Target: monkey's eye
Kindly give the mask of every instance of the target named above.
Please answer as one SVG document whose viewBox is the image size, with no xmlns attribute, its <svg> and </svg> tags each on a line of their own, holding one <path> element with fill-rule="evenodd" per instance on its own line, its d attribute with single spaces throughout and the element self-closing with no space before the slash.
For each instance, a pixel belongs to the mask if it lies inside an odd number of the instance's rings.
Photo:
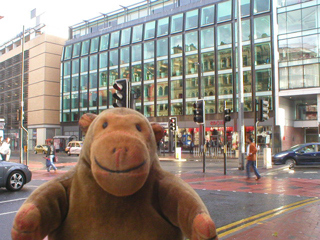
<svg viewBox="0 0 320 240">
<path fill-rule="evenodd" d="M 138 124 L 137 123 L 136 127 L 139 132 L 143 131 L 142 130 L 140 125 Z"/>
<path fill-rule="evenodd" d="M 108 122 L 104 122 L 102 126 L 104 129 L 108 126 Z"/>
</svg>

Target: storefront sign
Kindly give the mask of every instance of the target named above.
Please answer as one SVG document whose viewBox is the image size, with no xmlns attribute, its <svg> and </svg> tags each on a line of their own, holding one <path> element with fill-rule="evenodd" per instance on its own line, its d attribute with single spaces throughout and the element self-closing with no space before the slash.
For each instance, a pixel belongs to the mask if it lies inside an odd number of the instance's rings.
<svg viewBox="0 0 320 240">
<path fill-rule="evenodd" d="M 210 125 L 216 126 L 221 125 L 223 125 L 223 121 L 221 120 L 217 120 L 213 121 L 210 121 Z"/>
</svg>

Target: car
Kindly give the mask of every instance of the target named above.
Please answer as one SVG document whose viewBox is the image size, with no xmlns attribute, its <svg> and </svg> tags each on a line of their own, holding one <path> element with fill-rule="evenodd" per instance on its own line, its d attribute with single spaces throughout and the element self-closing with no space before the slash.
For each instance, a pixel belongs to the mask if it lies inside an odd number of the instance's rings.
<svg viewBox="0 0 320 240">
<path fill-rule="evenodd" d="M 46 154 L 48 150 L 49 146 L 47 145 L 37 145 L 36 147 L 35 145 L 34 152 L 35 154 L 40 153 Z"/>
<path fill-rule="evenodd" d="M 27 166 L 23 164 L 13 162 L 9 162 L 2 160 L 0 160 L 0 187 L 6 187 L 7 190 L 12 191 L 17 191 L 21 190 L 26 183 L 30 182 L 32 178 L 32 174 L 28 167 L 29 166 Z"/>
<path fill-rule="evenodd" d="M 75 154 L 75 155 L 79 155 L 81 151 L 83 143 L 82 141 L 70 141 L 67 146 L 65 150 L 68 155 L 69 156 Z"/>
<path fill-rule="evenodd" d="M 272 158 L 272 162 L 275 164 L 284 164 L 288 165 L 289 168 L 294 168 L 296 164 L 297 165 L 313 165 L 320 164 L 320 143 L 303 143 L 305 144 L 300 144 L 296 145 L 285 151 L 280 152 L 273 155 Z"/>
</svg>

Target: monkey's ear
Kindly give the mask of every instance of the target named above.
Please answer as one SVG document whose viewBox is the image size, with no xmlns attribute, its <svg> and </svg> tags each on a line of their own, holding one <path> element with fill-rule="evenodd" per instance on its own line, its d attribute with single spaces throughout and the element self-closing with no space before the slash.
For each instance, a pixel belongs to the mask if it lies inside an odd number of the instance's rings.
<svg viewBox="0 0 320 240">
<path fill-rule="evenodd" d="M 79 125 L 81 130 L 85 133 L 87 133 L 88 129 L 92 122 L 97 116 L 96 114 L 91 113 L 87 113 L 83 115 L 82 116 L 79 121 Z"/>
</svg>

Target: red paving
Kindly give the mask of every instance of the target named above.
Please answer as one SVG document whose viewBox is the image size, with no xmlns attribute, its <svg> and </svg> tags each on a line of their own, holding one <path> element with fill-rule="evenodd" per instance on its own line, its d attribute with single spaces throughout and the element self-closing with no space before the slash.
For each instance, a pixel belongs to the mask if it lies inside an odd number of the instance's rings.
<svg viewBox="0 0 320 240">
<path fill-rule="evenodd" d="M 270 240 L 272 239 L 287 240 L 297 239 L 302 240 L 316 240 L 320 239 L 320 201 L 316 201 L 315 203 L 311 203 L 280 214 L 274 217 L 265 219 L 243 229 L 238 230 L 220 238 L 220 240 Z M 269 194 L 313 197 L 320 198 L 320 180 L 316 179 L 301 179 L 287 178 L 283 179 L 270 177 L 263 177 L 258 181 L 253 179 L 248 180 L 243 176 L 212 176 L 214 175 L 207 176 L 201 173 L 188 173 L 184 174 L 176 174 L 190 184 L 195 189 L 199 189 L 229 191 L 258 193 Z M 39 170 L 33 170 L 33 179 L 49 180 L 66 172 L 63 170 L 58 170 L 56 173 L 52 171 L 49 173 L 40 166 L 33 165 L 30 169 L 41 169 Z M 63 166 L 57 162 L 56 167 Z M 69 168 L 76 163 L 70 163 Z"/>
</svg>

